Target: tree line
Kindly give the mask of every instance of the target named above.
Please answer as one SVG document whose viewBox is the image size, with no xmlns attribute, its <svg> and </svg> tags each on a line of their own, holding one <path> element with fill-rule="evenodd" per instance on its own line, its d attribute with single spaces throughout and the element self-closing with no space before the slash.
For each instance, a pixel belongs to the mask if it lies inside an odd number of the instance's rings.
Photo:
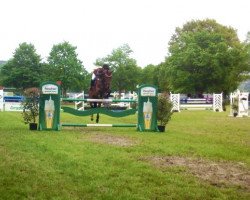
<svg viewBox="0 0 250 200">
<path fill-rule="evenodd" d="M 188 22 L 181 27 L 177 27 L 169 42 L 168 51 L 164 62 L 157 65 L 149 65 L 143 68 L 137 65 L 136 60 L 130 56 L 133 52 L 129 45 L 125 44 L 115 49 L 108 55 L 102 58 L 97 58 L 94 64 L 100 66 L 105 63 L 109 64 L 113 72 L 112 85 L 111 87 L 113 91 L 134 91 L 139 84 L 151 84 L 155 85 L 162 91 L 198 94 L 213 92 L 222 92 L 226 94 L 235 90 L 241 82 L 249 78 L 250 64 L 250 32 L 247 36 L 246 41 L 242 42 L 238 38 L 236 30 L 231 27 L 224 26 L 211 19 L 204 20 L 193 20 Z M 0 66 L 0 85 L 9 86 L 23 89 L 34 86 L 38 87 L 41 82 L 48 81 L 61 81 L 63 94 L 65 95 L 67 91 L 77 92 L 82 90 L 87 91 L 89 87 L 91 75 L 85 68 L 82 63 L 78 58 L 76 51 L 77 47 L 73 46 L 68 42 L 63 42 L 53 46 L 49 55 L 46 61 L 42 61 L 41 56 L 37 54 L 33 44 L 22 43 L 15 51 L 12 58 Z"/>
</svg>

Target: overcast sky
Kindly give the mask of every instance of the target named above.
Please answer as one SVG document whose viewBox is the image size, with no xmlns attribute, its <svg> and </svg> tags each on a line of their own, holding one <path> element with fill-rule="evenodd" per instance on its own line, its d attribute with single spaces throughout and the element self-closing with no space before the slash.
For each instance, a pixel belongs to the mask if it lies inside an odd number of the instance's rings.
<svg viewBox="0 0 250 200">
<path fill-rule="evenodd" d="M 158 64 L 163 61 L 167 55 L 168 43 L 176 28 L 193 19 L 215 19 L 218 23 L 235 28 L 241 41 L 245 40 L 247 32 L 250 31 L 250 0 L 0 0 L 0 60 L 9 60 L 13 55 L 13 53 L 21 42 L 33 43 L 38 53 L 45 61 L 53 45 L 66 41 L 77 47 L 78 58 L 82 61 L 86 69 L 90 71 L 94 68 L 93 64 L 97 58 L 104 57 L 109 54 L 115 49 L 126 43 L 130 46 L 134 53 L 132 56 L 136 59 L 139 66 L 143 67 L 149 64 Z"/>
</svg>

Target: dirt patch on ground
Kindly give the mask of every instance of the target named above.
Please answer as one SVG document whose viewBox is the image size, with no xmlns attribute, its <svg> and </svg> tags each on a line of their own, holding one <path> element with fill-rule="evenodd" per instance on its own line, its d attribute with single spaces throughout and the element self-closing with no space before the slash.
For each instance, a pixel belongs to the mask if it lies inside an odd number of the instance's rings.
<svg viewBox="0 0 250 200">
<path fill-rule="evenodd" d="M 236 164 L 224 162 L 214 162 L 206 160 L 183 157 L 149 157 L 141 159 L 147 161 L 153 164 L 154 166 L 163 168 L 170 167 L 174 167 L 178 166 L 187 168 L 187 171 L 199 178 L 208 182 L 213 185 L 219 186 L 225 186 L 236 185 L 242 188 L 250 191 L 250 171 L 245 167 L 243 163 Z"/>
<path fill-rule="evenodd" d="M 137 142 L 129 138 L 124 137 L 122 136 L 118 136 L 102 134 L 100 134 L 90 135 L 89 140 L 90 140 L 94 142 L 100 143 L 113 145 L 118 146 L 127 147 L 132 146 L 137 144 Z"/>
</svg>

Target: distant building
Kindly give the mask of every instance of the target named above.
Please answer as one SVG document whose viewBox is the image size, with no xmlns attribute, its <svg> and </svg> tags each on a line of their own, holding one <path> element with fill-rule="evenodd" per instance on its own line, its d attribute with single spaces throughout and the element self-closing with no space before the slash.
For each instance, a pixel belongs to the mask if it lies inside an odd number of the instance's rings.
<svg viewBox="0 0 250 200">
<path fill-rule="evenodd" d="M 250 94 L 250 79 L 248 80 L 247 80 L 241 83 L 238 88 L 241 92 L 249 92 Z"/>
</svg>

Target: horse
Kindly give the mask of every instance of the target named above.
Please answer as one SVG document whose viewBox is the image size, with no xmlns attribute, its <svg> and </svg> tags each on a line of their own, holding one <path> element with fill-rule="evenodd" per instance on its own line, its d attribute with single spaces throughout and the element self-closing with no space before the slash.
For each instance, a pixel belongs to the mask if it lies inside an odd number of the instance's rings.
<svg viewBox="0 0 250 200">
<path fill-rule="evenodd" d="M 110 87 L 112 77 L 112 73 L 108 66 L 104 64 L 102 68 L 95 69 L 93 73 L 94 73 L 95 78 L 94 81 L 92 79 L 91 85 L 89 89 L 89 98 L 92 99 L 107 99 L 109 96 L 111 92 Z M 101 107 L 102 102 L 90 102 L 90 107 L 93 108 Z M 96 123 L 100 122 L 99 121 L 99 113 L 97 113 L 96 119 Z M 91 116 L 91 121 L 95 120 L 94 119 L 93 113 Z"/>
</svg>

